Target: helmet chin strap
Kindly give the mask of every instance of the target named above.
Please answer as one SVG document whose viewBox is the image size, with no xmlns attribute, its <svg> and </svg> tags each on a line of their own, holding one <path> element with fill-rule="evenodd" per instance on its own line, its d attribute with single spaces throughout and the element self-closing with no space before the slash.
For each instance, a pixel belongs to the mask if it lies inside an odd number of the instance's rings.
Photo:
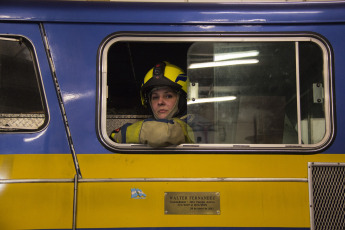
<svg viewBox="0 0 345 230">
<path fill-rule="evenodd" d="M 177 114 L 179 110 L 178 111 L 178 107 L 180 95 L 181 94 L 177 93 L 177 98 L 175 104 L 173 108 L 167 116 L 167 117 L 163 119 L 169 119 L 173 118 L 175 114 Z M 150 106 L 153 113 L 154 117 L 156 120 L 159 119 L 157 114 L 153 111 L 151 101 L 150 99 Z"/>
</svg>

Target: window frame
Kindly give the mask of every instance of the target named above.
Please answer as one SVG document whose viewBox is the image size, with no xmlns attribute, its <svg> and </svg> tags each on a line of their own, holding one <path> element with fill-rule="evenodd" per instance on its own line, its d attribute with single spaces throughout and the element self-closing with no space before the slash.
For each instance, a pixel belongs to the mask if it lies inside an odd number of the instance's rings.
<svg viewBox="0 0 345 230">
<path fill-rule="evenodd" d="M 4 134 L 15 133 L 36 133 L 40 132 L 45 129 L 46 129 L 50 121 L 49 107 L 48 106 L 47 99 L 44 87 L 43 80 L 40 67 L 36 49 L 32 41 L 27 37 L 22 35 L 14 34 L 0 34 L 0 40 L 5 40 L 23 42 L 25 43 L 31 54 L 33 66 L 35 72 L 37 85 L 39 92 L 42 104 L 42 106 L 44 114 L 44 121 L 41 126 L 40 126 L 36 129 L 11 129 L 7 130 L 3 129 L 0 130 L 0 133 Z"/>
<path fill-rule="evenodd" d="M 145 33 L 140 32 L 136 33 L 116 33 L 109 36 L 103 41 L 99 48 L 98 55 L 97 100 L 98 104 L 97 109 L 97 127 L 98 135 L 103 145 L 111 151 L 115 152 L 132 153 L 144 153 L 148 151 L 152 152 L 169 153 L 216 153 L 257 152 L 296 152 L 311 153 L 320 151 L 324 149 L 330 144 L 334 137 L 333 87 L 333 70 L 332 66 L 333 62 L 333 53 L 330 43 L 322 36 L 313 32 L 297 33 L 223 33 L 219 34 L 207 33 Z M 324 138 L 320 142 L 313 144 L 182 144 L 178 146 L 155 149 L 143 144 L 126 144 L 113 142 L 108 136 L 106 132 L 106 109 L 108 88 L 107 83 L 107 59 L 109 48 L 114 44 L 121 41 L 132 42 L 143 42 L 147 41 L 152 42 L 295 42 L 296 45 L 299 42 L 314 42 L 321 48 L 323 55 L 323 68 L 325 121 L 326 125 Z M 297 96 L 297 103 L 300 103 L 299 93 Z M 299 116 L 298 123 L 302 122 Z M 299 79 L 297 75 L 295 79 Z"/>
</svg>

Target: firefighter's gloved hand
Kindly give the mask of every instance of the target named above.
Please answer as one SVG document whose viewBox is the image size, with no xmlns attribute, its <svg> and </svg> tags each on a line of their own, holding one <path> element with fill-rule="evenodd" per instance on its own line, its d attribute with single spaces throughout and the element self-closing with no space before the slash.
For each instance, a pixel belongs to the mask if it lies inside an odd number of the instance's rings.
<svg viewBox="0 0 345 230">
<path fill-rule="evenodd" d="M 163 119 L 159 120 L 149 120 L 144 122 L 141 129 L 139 139 L 140 137 L 140 143 L 147 144 L 153 147 L 164 147 L 174 145 L 178 145 L 185 142 L 185 138 L 183 130 L 180 124 L 172 119 L 169 120 Z"/>
</svg>

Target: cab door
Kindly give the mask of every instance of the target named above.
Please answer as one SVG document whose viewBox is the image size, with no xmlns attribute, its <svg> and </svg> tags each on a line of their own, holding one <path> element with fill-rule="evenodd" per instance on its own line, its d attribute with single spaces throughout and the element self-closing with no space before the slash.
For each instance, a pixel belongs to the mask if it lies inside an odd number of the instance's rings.
<svg viewBox="0 0 345 230">
<path fill-rule="evenodd" d="M 42 27 L 37 23 L 0 23 L 0 155 L 0 229 L 72 229 L 73 219 L 73 195 L 75 168 L 57 95 L 43 40 Z"/>
</svg>

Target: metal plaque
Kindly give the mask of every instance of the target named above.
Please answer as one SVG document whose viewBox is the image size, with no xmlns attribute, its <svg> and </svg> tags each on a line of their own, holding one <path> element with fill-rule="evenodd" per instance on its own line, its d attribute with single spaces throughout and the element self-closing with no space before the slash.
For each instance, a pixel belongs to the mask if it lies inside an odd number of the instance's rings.
<svg viewBox="0 0 345 230">
<path fill-rule="evenodd" d="M 186 215 L 220 215 L 220 192 L 165 192 L 165 214 Z"/>
</svg>

